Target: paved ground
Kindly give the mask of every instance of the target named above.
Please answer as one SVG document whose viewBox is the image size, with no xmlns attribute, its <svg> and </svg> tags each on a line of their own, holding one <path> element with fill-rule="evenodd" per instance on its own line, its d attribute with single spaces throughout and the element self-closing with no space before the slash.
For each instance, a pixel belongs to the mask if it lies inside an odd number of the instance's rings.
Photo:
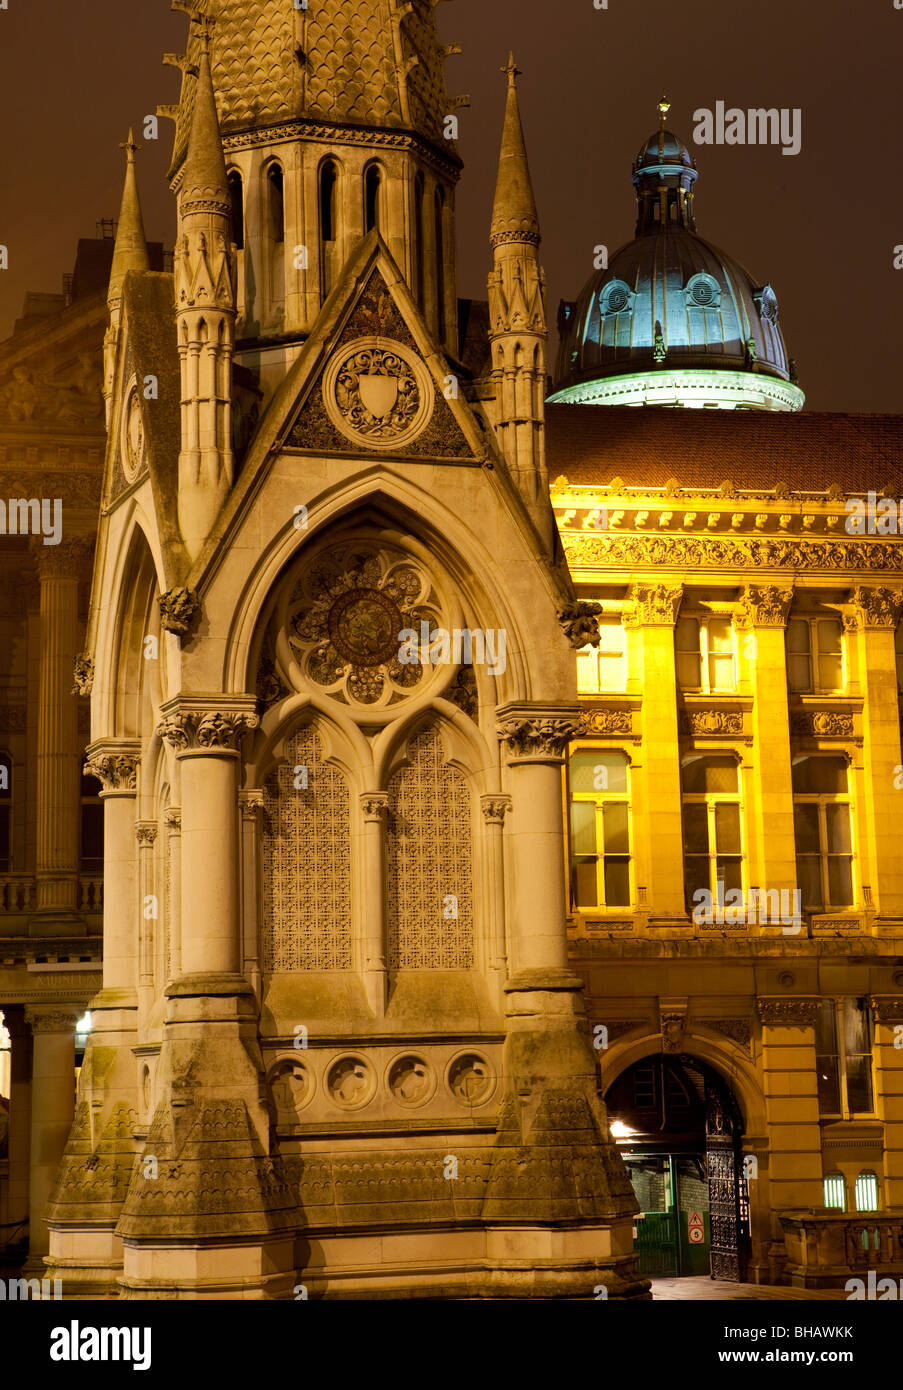
<svg viewBox="0 0 903 1390">
<path fill-rule="evenodd" d="M 796 1288 L 734 1283 L 716 1280 L 706 1277 L 690 1277 L 678 1279 L 652 1279 L 652 1291 L 654 1300 L 713 1300 L 736 1301 L 777 1301 L 790 1300 L 801 1301 L 822 1300 L 837 1301 L 846 1300 L 848 1294 L 842 1289 L 816 1291 Z"/>
</svg>

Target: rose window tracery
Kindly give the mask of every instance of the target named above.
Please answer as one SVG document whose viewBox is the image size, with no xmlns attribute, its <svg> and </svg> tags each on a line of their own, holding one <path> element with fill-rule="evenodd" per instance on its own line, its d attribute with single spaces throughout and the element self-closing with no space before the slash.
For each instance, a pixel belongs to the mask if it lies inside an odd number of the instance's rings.
<svg viewBox="0 0 903 1390">
<path fill-rule="evenodd" d="M 418 648 L 404 634 L 429 632 L 444 625 L 443 609 L 431 579 L 422 566 L 399 548 L 375 542 L 331 547 L 314 560 L 300 578 L 291 597 L 287 619 L 289 647 L 303 677 L 335 697 L 352 705 L 379 706 L 391 705 L 422 689 L 434 672 L 434 667 L 417 659 Z"/>
</svg>

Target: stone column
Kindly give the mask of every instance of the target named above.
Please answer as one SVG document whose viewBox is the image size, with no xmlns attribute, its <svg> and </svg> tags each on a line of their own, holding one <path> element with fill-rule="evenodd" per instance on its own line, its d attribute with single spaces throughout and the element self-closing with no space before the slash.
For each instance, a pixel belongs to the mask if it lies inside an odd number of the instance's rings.
<svg viewBox="0 0 903 1390">
<path fill-rule="evenodd" d="M 511 807 L 511 797 L 488 793 L 481 797 L 481 809 L 485 826 L 486 863 L 488 887 L 487 902 L 488 910 L 486 956 L 489 973 L 497 980 L 500 990 L 504 983 L 507 966 L 507 954 L 503 849 L 503 830 L 505 817 Z"/>
<path fill-rule="evenodd" d="M 159 901 L 154 882 L 154 849 L 158 831 L 155 822 L 139 821 L 135 825 L 135 834 L 138 865 L 138 894 L 136 906 L 137 917 L 139 1020 L 141 1028 L 145 1026 L 154 998 L 154 961 L 159 913 Z"/>
<path fill-rule="evenodd" d="M 73 666 L 81 645 L 78 612 L 78 588 L 91 542 L 73 538 L 53 547 L 33 542 L 32 549 L 39 570 L 41 589 L 41 650 L 38 712 L 36 866 L 37 913 L 29 928 L 31 935 L 66 935 L 76 931 L 80 820 L 80 753 L 77 723 L 77 699 L 73 689 Z"/>
<path fill-rule="evenodd" d="M 235 697 L 224 697 L 220 709 L 181 698 L 164 706 L 159 733 L 176 749 L 181 771 L 182 823 L 181 846 L 186 870 L 181 879 L 181 964 L 183 975 L 208 974 L 238 976 L 242 966 L 239 930 L 237 769 L 239 742 L 246 731 L 257 727 L 259 722 L 250 697 L 239 703 Z"/>
<path fill-rule="evenodd" d="M 561 776 L 564 748 L 579 731 L 579 711 L 538 706 L 508 707 L 499 710 L 498 735 L 507 749 L 513 812 L 509 841 L 514 859 L 512 879 L 515 895 L 510 934 L 510 965 L 513 971 L 566 971 L 567 947 L 565 916 L 565 874 Z"/>
<path fill-rule="evenodd" d="M 815 1026 L 819 1001 L 815 998 L 775 998 L 758 998 L 757 1007 L 762 1026 L 762 1062 L 766 1120 L 770 1145 L 770 1192 L 772 1209 L 777 1212 L 801 1208 L 821 1208 L 823 1204 L 823 1178 L 815 1051 Z"/>
<path fill-rule="evenodd" d="M 182 874 L 181 845 L 181 807 L 171 807 L 163 814 L 168 833 L 169 891 L 166 907 L 169 942 L 169 963 L 168 976 L 169 980 L 176 978 L 181 972 L 181 882 Z"/>
<path fill-rule="evenodd" d="M 886 587 L 873 589 L 860 588 L 855 592 L 862 629 L 859 639 L 865 701 L 863 716 L 863 762 L 866 793 L 861 799 L 868 829 L 870 852 L 861 865 L 861 884 L 870 886 L 880 919 L 903 917 L 903 858 L 897 818 L 903 809 L 903 779 L 898 773 L 902 760 L 894 639 L 894 631 L 900 616 L 901 595 Z M 847 641 L 855 640 L 855 634 L 850 632 Z"/>
<path fill-rule="evenodd" d="M 30 1224 L 29 1263 L 31 1269 L 49 1250 L 49 1236 L 45 1215 L 74 1116 L 75 1088 L 75 1030 L 78 1014 L 70 1005 L 32 1005 L 26 1008 L 26 1017 L 32 1028 L 33 1052 L 31 1110 L 31 1151 L 29 1220 Z"/>
<path fill-rule="evenodd" d="M 8 1222 L 21 1224 L 21 1232 L 15 1227 L 4 1234 L 13 1243 L 26 1236 L 29 1217 L 31 1130 L 32 1036 L 22 1007 L 4 1006 L 3 1017 L 11 1042 L 11 1065 L 9 1106 L 8 1167 Z"/>
<path fill-rule="evenodd" d="M 752 666 L 754 703 L 753 718 L 757 790 L 752 809 L 758 853 L 756 861 L 749 864 L 749 888 L 795 891 L 797 884 L 791 767 L 790 733 L 785 646 L 785 629 L 793 591 L 772 586 L 762 587 L 750 586 L 744 591 L 734 625 L 743 635 L 744 658 Z"/>
<path fill-rule="evenodd" d="M 900 1208 L 903 1204 L 903 1097 L 900 1086 L 901 1066 L 901 1050 L 895 1045 L 903 1034 L 903 998 L 899 994 L 890 996 L 872 996 L 871 1003 L 875 1031 L 873 1052 L 876 1090 L 875 1107 L 884 1122 L 884 1154 L 885 1184 L 882 1206 L 888 1208 Z"/>
<path fill-rule="evenodd" d="M 364 914 L 363 953 L 363 976 L 369 1004 L 378 1017 L 384 1012 L 386 1001 L 387 963 L 387 922 L 385 872 L 386 851 L 385 840 L 389 801 L 387 792 L 374 792 L 361 795 L 361 806 L 364 822 L 363 850 L 364 876 L 363 910 Z"/>
<path fill-rule="evenodd" d="M 239 792 L 242 837 L 241 854 L 242 949 L 242 971 L 257 993 L 260 987 L 261 975 L 259 952 L 259 840 L 260 818 L 264 808 L 264 795 L 262 790 L 250 789 Z"/>
<path fill-rule="evenodd" d="M 677 691 L 674 646 L 674 630 L 683 594 L 682 585 L 658 584 L 637 584 L 632 591 L 633 611 L 624 613 L 624 627 L 642 630 L 643 758 L 645 769 L 645 825 L 635 827 L 636 836 L 644 835 L 648 844 L 656 846 L 649 865 L 648 901 L 653 921 L 677 917 L 684 925 L 686 918 L 684 894 L 680 770 L 678 757 Z"/>
<path fill-rule="evenodd" d="M 104 810 L 104 828 L 103 993 L 114 992 L 124 1007 L 137 1005 L 137 967 L 135 812 L 139 758 L 137 742 L 108 740 L 92 744 L 87 750 L 85 770 L 103 784 L 100 795 Z"/>
</svg>

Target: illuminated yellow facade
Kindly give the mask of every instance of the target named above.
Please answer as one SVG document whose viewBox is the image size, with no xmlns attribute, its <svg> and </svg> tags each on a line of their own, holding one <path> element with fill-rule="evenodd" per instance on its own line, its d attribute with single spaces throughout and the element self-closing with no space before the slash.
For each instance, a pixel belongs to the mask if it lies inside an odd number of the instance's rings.
<svg viewBox="0 0 903 1390">
<path fill-rule="evenodd" d="M 683 486 L 636 463 L 628 481 L 580 482 L 592 469 L 576 464 L 551 487 L 562 540 L 580 598 L 600 603 L 600 644 L 577 655 L 584 734 L 570 751 L 565 794 L 569 804 L 569 933 L 575 966 L 586 981 L 609 1113 L 625 1155 L 642 1151 L 650 1134 L 631 1131 L 609 1089 L 626 1070 L 663 1053 L 703 1062 L 728 1086 L 738 1105 L 747 1188 L 740 1197 L 740 1244 L 748 1279 L 833 1284 L 869 1263 L 903 1270 L 898 1238 L 903 1218 L 903 867 L 896 821 L 901 799 L 901 552 L 896 540 L 848 535 L 846 498 L 814 469 L 797 487 Z M 675 412 L 661 428 L 680 432 Z"/>
</svg>

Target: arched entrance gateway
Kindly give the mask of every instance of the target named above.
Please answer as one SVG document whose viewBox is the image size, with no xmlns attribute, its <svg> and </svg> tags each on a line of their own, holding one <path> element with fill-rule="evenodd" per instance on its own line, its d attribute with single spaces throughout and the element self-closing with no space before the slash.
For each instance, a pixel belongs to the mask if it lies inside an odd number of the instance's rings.
<svg viewBox="0 0 903 1390">
<path fill-rule="evenodd" d="M 741 1148 L 744 1120 L 730 1088 L 711 1067 L 688 1054 L 649 1056 L 625 1069 L 604 1095 L 612 1131 L 627 1166 L 640 1209 L 636 1227 L 640 1274 L 649 1277 L 680 1277 L 711 1273 L 713 1278 L 742 1282 L 749 1254 L 749 1198 Z"/>
</svg>

